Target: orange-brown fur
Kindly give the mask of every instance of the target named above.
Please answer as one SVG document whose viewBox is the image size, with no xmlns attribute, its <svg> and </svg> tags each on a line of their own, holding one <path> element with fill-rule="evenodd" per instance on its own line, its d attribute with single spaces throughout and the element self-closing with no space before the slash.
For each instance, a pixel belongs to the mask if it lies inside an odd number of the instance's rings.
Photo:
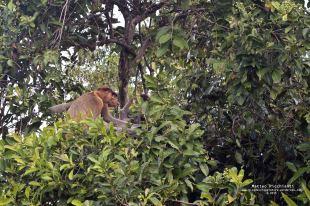
<svg viewBox="0 0 310 206">
<path fill-rule="evenodd" d="M 114 92 L 110 89 L 106 87 L 102 87 L 95 91 L 87 93 L 82 95 L 72 102 L 71 106 L 69 107 L 68 112 L 69 115 L 73 120 L 78 121 L 88 118 L 94 118 L 94 119 L 100 116 L 102 111 L 103 107 L 105 104 L 110 107 L 117 107 L 119 104 L 116 93 Z"/>
</svg>

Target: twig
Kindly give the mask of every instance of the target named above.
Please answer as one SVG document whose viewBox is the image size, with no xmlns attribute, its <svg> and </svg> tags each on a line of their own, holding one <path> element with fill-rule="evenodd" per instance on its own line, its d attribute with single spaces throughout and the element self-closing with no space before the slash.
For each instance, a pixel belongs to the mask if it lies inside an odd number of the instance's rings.
<svg viewBox="0 0 310 206">
<path fill-rule="evenodd" d="M 56 30 L 54 33 L 56 36 L 54 40 L 53 40 L 51 44 L 54 45 L 55 45 L 61 41 L 63 32 L 66 19 L 66 17 L 68 9 L 69 1 L 71 0 L 66 0 L 66 1 L 63 7 L 62 8 L 61 13 L 59 19 L 60 22 L 62 22 L 62 24 L 61 28 Z"/>
</svg>

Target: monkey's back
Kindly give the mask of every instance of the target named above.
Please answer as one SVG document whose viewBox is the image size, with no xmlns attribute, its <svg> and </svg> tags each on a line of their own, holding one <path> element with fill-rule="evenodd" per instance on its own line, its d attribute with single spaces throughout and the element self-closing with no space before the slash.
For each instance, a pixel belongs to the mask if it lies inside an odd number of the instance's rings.
<svg viewBox="0 0 310 206">
<path fill-rule="evenodd" d="M 103 103 L 101 99 L 92 92 L 89 92 L 79 97 L 75 100 L 74 100 L 69 109 L 68 112 L 69 115 L 73 120 L 78 121 L 88 118 L 94 118 L 94 119 L 100 116 L 103 105 Z"/>
</svg>

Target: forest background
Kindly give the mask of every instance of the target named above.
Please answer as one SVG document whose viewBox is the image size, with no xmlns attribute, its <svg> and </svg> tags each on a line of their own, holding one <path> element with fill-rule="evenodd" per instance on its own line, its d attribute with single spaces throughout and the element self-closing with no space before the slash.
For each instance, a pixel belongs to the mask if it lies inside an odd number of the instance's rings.
<svg viewBox="0 0 310 206">
<path fill-rule="evenodd" d="M 243 0 L 164 0 L 158 1 L 132 0 L 0 0 L 0 95 L 0 205 L 265 205 L 308 205 L 310 201 L 309 181 L 310 163 L 309 127 L 310 122 L 309 73 L 310 22 L 308 1 L 294 0 Z M 106 129 L 102 120 L 88 120 L 78 123 L 50 114 L 48 107 L 71 100 L 103 85 L 107 85 L 119 93 L 120 102 L 123 107 L 128 98 L 138 98 L 131 109 L 130 118 L 142 117 L 141 125 L 134 137 L 124 133 L 116 132 L 112 124 Z M 140 98 L 140 94 L 147 94 L 151 97 L 146 102 Z"/>
</svg>

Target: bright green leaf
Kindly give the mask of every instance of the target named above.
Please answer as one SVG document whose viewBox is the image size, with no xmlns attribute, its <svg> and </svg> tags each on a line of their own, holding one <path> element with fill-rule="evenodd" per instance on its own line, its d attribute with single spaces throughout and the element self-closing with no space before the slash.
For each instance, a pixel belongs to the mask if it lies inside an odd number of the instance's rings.
<svg viewBox="0 0 310 206">
<path fill-rule="evenodd" d="M 150 201 L 156 206 L 162 206 L 163 205 L 156 197 L 152 196 L 151 198 L 150 196 Z"/>
<path fill-rule="evenodd" d="M 302 181 L 301 185 L 303 189 L 303 190 L 305 193 L 308 199 L 309 202 L 310 200 L 310 192 L 305 183 L 303 182 Z"/>
<path fill-rule="evenodd" d="M 73 168 L 68 175 L 69 180 L 73 180 L 74 176 L 74 172 L 73 174 L 74 170 Z"/>
<path fill-rule="evenodd" d="M 9 205 L 9 203 L 13 202 L 12 201 L 11 199 L 3 197 L 0 197 L 0 206 L 4 206 Z"/>
<path fill-rule="evenodd" d="M 37 187 L 41 186 L 41 183 L 35 181 L 31 181 L 30 180 L 29 185 L 34 186 L 39 186 Z"/>
<path fill-rule="evenodd" d="M 171 35 L 169 33 L 162 35 L 159 39 L 159 43 L 162 44 L 163 44 L 170 40 L 171 39 Z"/>
<path fill-rule="evenodd" d="M 297 204 L 290 198 L 285 194 L 281 192 L 282 196 L 287 204 L 289 205 L 287 206 L 297 206 Z"/>
<path fill-rule="evenodd" d="M 280 70 L 274 70 L 272 73 L 272 78 L 274 83 L 279 83 L 281 80 L 283 72 Z"/>
<path fill-rule="evenodd" d="M 45 174 L 44 173 L 41 177 L 42 180 L 50 181 L 53 180 L 49 175 Z"/>
<path fill-rule="evenodd" d="M 32 189 L 28 186 L 25 190 L 25 195 L 27 199 L 29 199 L 31 190 Z"/>
<path fill-rule="evenodd" d="M 180 48 L 180 49 L 184 49 L 184 48 L 188 49 L 189 47 L 187 42 L 183 37 L 175 36 L 173 38 L 173 45 L 174 45 Z"/>
<path fill-rule="evenodd" d="M 244 187 L 254 182 L 252 181 L 254 180 L 248 179 L 244 181 L 243 181 L 241 185 L 243 186 L 241 187 Z"/>
<path fill-rule="evenodd" d="M 156 42 L 158 42 L 160 37 L 165 34 L 170 30 L 170 27 L 166 26 L 162 27 L 161 27 L 157 33 L 155 38 Z"/>
<path fill-rule="evenodd" d="M 167 52 L 169 47 L 167 46 L 169 45 L 165 44 L 163 45 L 157 49 L 156 54 L 157 57 L 160 57 L 164 55 L 165 53 L 166 55 L 166 51 Z"/>
<path fill-rule="evenodd" d="M 185 182 L 187 186 L 191 189 L 192 192 L 194 189 L 192 182 L 187 179 L 185 179 Z"/>
<path fill-rule="evenodd" d="M 199 166 L 204 175 L 207 176 L 209 175 L 209 167 L 205 164 L 200 164 Z"/>
<path fill-rule="evenodd" d="M 233 202 L 235 199 L 236 198 L 233 198 L 229 193 L 227 196 L 228 200 L 228 202 L 229 204 Z"/>
<path fill-rule="evenodd" d="M 10 0 L 7 6 L 7 8 L 11 11 L 15 11 L 16 10 L 16 6 L 13 2 L 13 0 Z"/>
<path fill-rule="evenodd" d="M 76 206 L 83 206 L 83 204 L 80 200 L 76 199 L 75 199 L 71 201 L 71 205 L 72 204 Z"/>
</svg>

